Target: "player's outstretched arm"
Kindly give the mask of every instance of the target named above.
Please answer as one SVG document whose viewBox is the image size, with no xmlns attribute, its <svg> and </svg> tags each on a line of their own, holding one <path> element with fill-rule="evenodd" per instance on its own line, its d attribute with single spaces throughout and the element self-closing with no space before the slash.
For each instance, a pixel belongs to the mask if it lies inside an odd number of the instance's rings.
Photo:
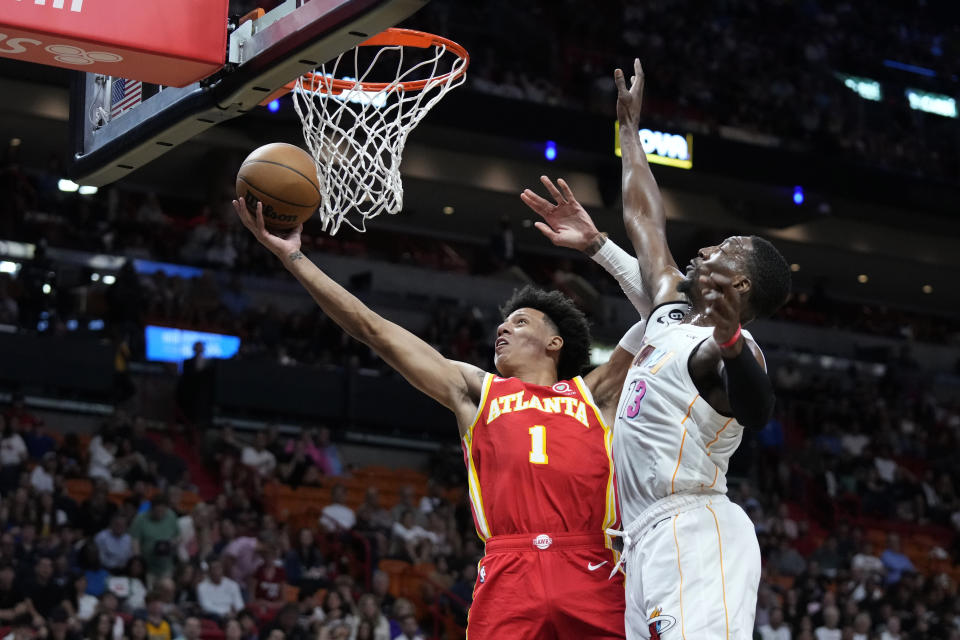
<svg viewBox="0 0 960 640">
<path fill-rule="evenodd" d="M 647 317 L 651 307 L 650 300 L 644 288 L 638 261 L 597 229 L 590 215 L 577 200 L 571 189 L 563 179 L 557 179 L 559 190 L 547 176 L 541 176 L 541 181 L 556 203 L 552 203 L 527 188 L 521 195 L 523 202 L 544 220 L 535 224 L 536 228 L 555 245 L 574 249 L 584 253 L 600 265 L 617 280 L 625 294 L 643 318 Z"/>
<path fill-rule="evenodd" d="M 669 250 L 666 235 L 666 215 L 661 193 L 647 161 L 639 136 L 640 121 L 644 84 L 644 75 L 639 60 L 635 60 L 631 87 L 627 88 L 622 70 L 615 70 L 615 80 L 618 92 L 617 109 L 622 155 L 623 220 L 626 230 L 638 258 L 645 288 L 655 305 L 678 299 L 676 286 L 682 276 Z"/>
<path fill-rule="evenodd" d="M 453 411 L 457 418 L 462 434 L 474 419 L 485 372 L 471 365 L 446 359 L 428 344 L 412 333 L 375 313 L 349 292 L 325 274 L 300 251 L 300 236 L 302 225 L 284 239 L 266 231 L 260 202 L 255 214 L 251 214 L 242 201 L 234 200 L 234 206 L 241 221 L 261 243 L 279 258 L 284 265 L 308 291 L 323 311 L 347 333 L 370 347 L 393 368 L 415 387 Z"/>
</svg>

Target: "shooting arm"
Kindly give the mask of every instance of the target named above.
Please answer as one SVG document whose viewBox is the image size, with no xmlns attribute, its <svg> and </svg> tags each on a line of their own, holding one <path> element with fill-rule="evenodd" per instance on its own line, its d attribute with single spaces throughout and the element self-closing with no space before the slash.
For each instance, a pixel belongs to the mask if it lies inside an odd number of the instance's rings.
<svg viewBox="0 0 960 640">
<path fill-rule="evenodd" d="M 416 388 L 445 406 L 455 413 L 461 426 L 472 420 L 480 387 L 485 373 L 478 368 L 448 360 L 428 344 L 410 332 L 378 315 L 325 274 L 300 251 L 295 251 L 281 258 L 284 265 L 308 291 L 323 311 L 349 335 L 367 345 Z"/>
</svg>

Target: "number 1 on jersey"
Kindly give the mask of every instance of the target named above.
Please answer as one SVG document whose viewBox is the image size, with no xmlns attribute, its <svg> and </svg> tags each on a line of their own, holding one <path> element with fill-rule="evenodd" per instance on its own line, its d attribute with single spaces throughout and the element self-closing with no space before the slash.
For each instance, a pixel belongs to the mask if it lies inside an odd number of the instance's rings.
<svg viewBox="0 0 960 640">
<path fill-rule="evenodd" d="M 537 464 L 548 464 L 548 457 L 546 453 L 546 438 L 545 427 L 541 425 L 537 425 L 529 428 L 529 432 L 531 436 L 531 450 L 529 456 L 530 463 Z"/>
</svg>

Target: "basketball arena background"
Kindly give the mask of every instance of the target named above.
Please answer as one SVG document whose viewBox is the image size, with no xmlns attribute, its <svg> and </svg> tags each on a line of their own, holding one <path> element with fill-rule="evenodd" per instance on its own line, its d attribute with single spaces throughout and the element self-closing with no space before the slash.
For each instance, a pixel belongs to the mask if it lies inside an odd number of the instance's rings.
<svg viewBox="0 0 960 640">
<path fill-rule="evenodd" d="M 601 229 L 628 247 L 622 228 L 613 70 L 641 58 L 646 74 L 644 143 L 667 202 L 669 243 L 678 259 L 733 233 L 757 233 L 774 241 L 793 266 L 794 296 L 772 320 L 755 323 L 777 391 L 776 416 L 763 430 L 748 432 L 730 468 L 731 495 L 754 521 L 764 560 L 757 610 L 757 638 L 960 638 L 960 474 L 956 462 L 960 447 L 960 122 L 960 23 L 951 2 L 872 2 L 868 11 L 849 3 L 671 0 L 594 3 L 435 0 L 400 25 L 445 34 L 470 50 L 468 82 L 445 98 L 413 132 L 404 153 L 404 211 L 372 220 L 365 235 L 345 227 L 332 238 L 311 221 L 304 230 L 304 248 L 319 265 L 374 309 L 420 335 L 447 355 L 490 370 L 498 303 L 524 282 L 559 289 L 574 298 L 593 323 L 595 361 L 602 361 L 636 315 L 612 279 L 584 257 L 549 245 L 518 196 L 543 174 L 566 178 Z M 322 315 L 296 282 L 240 227 L 230 206 L 237 169 L 251 149 L 275 140 L 304 145 L 290 95 L 204 133 L 118 182 L 96 190 L 70 181 L 69 71 L 0 58 L 0 404 L 0 624 L 17 637 L 209 638 L 344 637 L 461 638 L 482 546 L 474 533 L 455 421 Z M 176 551 L 164 556 L 119 558 L 109 567 L 95 537 L 120 513 L 130 519 L 166 496 L 181 522 Z M 278 559 L 284 568 L 272 599 L 244 592 L 239 624 L 226 621 L 196 589 L 220 559 L 242 587 L 260 564 Z M 249 12 L 254 2 L 230 0 L 231 15 Z M 29 596 L 39 616 L 22 615 Z"/>
</svg>

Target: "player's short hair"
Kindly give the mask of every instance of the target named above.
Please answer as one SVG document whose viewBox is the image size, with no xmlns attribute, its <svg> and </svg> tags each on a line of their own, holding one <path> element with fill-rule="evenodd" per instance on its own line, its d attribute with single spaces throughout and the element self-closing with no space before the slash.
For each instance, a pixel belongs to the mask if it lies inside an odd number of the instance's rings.
<svg viewBox="0 0 960 640">
<path fill-rule="evenodd" d="M 786 302 L 791 291 L 791 272 L 789 264 L 779 251 L 767 240 L 758 236 L 750 236 L 753 250 L 746 253 L 746 264 L 752 286 L 750 296 L 750 305 L 756 317 L 769 317 Z"/>
<path fill-rule="evenodd" d="M 589 362 L 591 342 L 589 324 L 583 312 L 577 308 L 572 300 L 558 291 L 547 291 L 528 285 L 513 293 L 500 309 L 503 319 L 520 308 L 531 308 L 542 312 L 554 326 L 558 334 L 563 340 L 557 367 L 557 371 L 559 379 L 569 379 L 579 375 L 584 366 Z"/>
</svg>

